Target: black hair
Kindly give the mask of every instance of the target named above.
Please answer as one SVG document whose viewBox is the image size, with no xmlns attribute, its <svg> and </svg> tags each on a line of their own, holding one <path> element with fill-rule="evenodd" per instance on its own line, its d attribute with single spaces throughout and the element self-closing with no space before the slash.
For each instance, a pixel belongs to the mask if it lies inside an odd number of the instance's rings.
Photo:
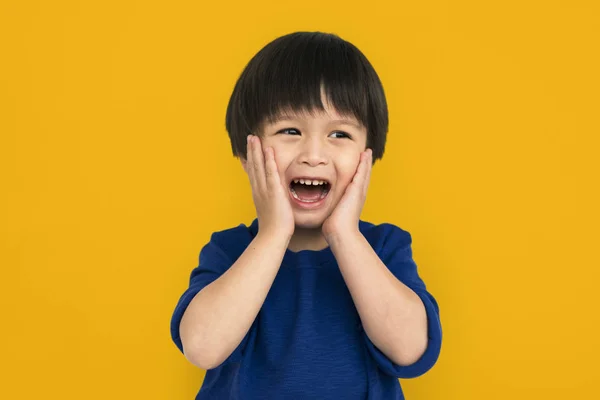
<svg viewBox="0 0 600 400">
<path fill-rule="evenodd" d="M 379 77 L 370 63 L 358 48 L 334 34 L 318 32 L 295 32 L 277 38 L 261 49 L 249 62 L 237 80 L 227 108 L 225 125 L 229 135 L 234 156 L 246 159 L 246 137 L 250 134 L 257 134 L 263 123 L 277 116 L 280 112 L 290 110 L 312 114 L 316 110 L 325 111 L 321 98 L 323 89 L 329 103 L 342 115 L 355 117 L 367 130 L 367 147 L 372 149 L 374 161 L 383 156 L 388 128 L 388 114 L 386 98 Z"/>
</svg>

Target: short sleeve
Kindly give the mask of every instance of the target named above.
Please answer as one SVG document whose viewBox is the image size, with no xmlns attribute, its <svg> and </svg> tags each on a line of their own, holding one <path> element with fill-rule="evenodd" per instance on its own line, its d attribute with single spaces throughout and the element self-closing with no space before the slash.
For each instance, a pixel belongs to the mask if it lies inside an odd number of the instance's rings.
<svg viewBox="0 0 600 400">
<path fill-rule="evenodd" d="M 179 299 L 172 316 L 170 326 L 171 336 L 173 341 L 182 353 L 184 352 L 179 329 L 182 318 L 188 306 L 197 293 L 221 276 L 234 262 L 223 250 L 215 239 L 215 234 L 213 234 L 209 243 L 204 246 L 200 252 L 198 266 L 192 270 L 188 287 Z M 249 331 L 238 346 L 226 360 L 221 365 L 230 362 L 240 361 L 244 349 L 249 335 Z"/>
<path fill-rule="evenodd" d="M 377 364 L 385 373 L 400 378 L 412 378 L 420 376 L 432 368 L 438 359 L 441 350 L 442 334 L 438 303 L 432 295 L 427 291 L 426 286 L 418 274 L 416 265 L 413 259 L 411 245 L 412 241 L 411 236 L 408 232 L 389 224 L 392 228 L 379 252 L 380 259 L 396 277 L 415 292 L 423 302 L 427 316 L 428 329 L 428 344 L 426 350 L 419 360 L 410 365 L 402 366 L 395 363 L 374 345 L 364 330 L 362 331 L 370 354 L 374 357 Z"/>
</svg>

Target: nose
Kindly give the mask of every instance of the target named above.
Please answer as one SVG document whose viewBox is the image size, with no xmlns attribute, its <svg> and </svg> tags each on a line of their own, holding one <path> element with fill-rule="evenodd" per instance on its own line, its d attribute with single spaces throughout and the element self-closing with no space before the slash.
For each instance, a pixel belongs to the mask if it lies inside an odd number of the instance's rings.
<svg viewBox="0 0 600 400">
<path fill-rule="evenodd" d="M 312 166 L 325 165 L 328 163 L 328 157 L 327 150 L 325 144 L 321 142 L 320 137 L 319 139 L 316 135 L 312 137 L 308 137 L 300 143 L 301 149 L 298 158 L 298 163 L 305 164 Z"/>
</svg>

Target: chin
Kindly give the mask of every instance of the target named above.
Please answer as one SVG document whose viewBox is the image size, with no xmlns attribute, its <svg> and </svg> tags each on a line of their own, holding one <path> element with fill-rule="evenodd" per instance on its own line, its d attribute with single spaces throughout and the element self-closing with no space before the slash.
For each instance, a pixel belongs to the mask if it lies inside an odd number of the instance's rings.
<svg viewBox="0 0 600 400">
<path fill-rule="evenodd" d="M 295 227 L 299 229 L 318 229 L 320 230 L 325 219 L 323 216 L 317 215 L 299 215 L 295 214 Z"/>
</svg>

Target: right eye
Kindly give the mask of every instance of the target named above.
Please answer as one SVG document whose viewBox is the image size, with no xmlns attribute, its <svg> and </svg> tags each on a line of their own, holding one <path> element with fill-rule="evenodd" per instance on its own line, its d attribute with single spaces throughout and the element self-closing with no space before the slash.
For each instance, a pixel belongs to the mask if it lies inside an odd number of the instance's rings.
<svg viewBox="0 0 600 400">
<path fill-rule="evenodd" d="M 285 128 L 287 129 L 283 129 L 277 132 L 278 134 L 280 133 L 295 132 L 297 133 L 290 133 L 288 134 L 293 135 L 300 134 L 300 133 L 297 129 L 291 128 Z"/>
</svg>

